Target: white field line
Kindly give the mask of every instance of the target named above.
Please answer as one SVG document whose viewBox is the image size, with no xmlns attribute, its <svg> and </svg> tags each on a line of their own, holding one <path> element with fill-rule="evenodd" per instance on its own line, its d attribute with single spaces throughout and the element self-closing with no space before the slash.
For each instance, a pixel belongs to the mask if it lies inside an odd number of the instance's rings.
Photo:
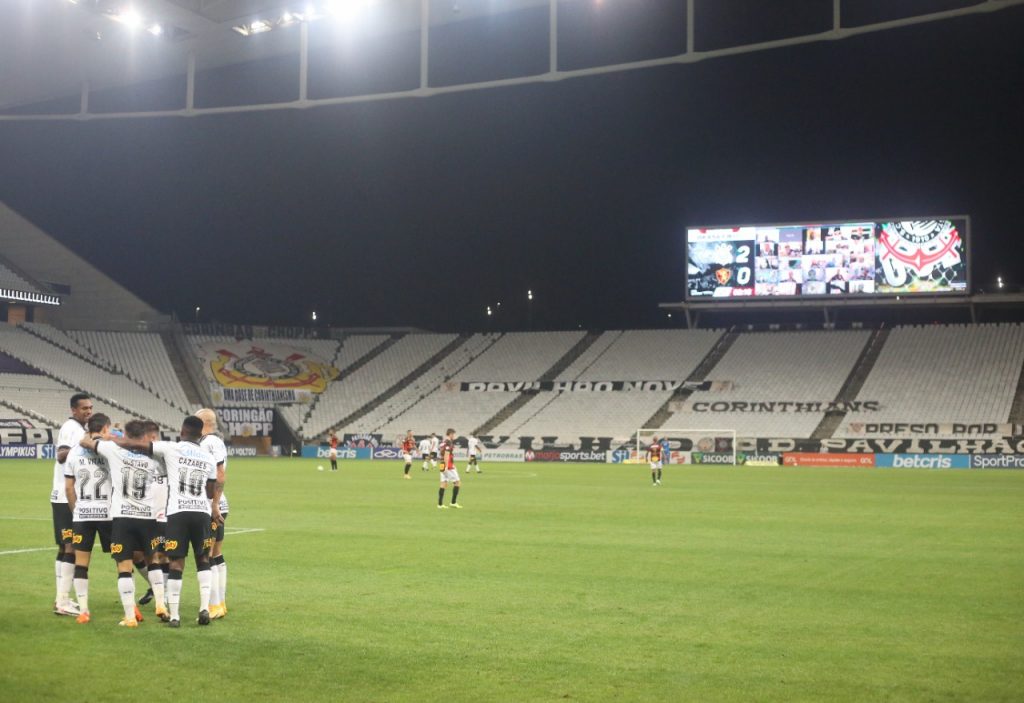
<svg viewBox="0 0 1024 703">
<path fill-rule="evenodd" d="M 47 546 L 49 547 L 29 548 L 8 550 L 0 551 L 0 556 L 7 555 L 21 554 L 44 551 L 53 551 L 56 546 Z M 237 535 L 251 533 L 263 532 L 267 528 L 226 528 L 226 534 Z M 36 518 L 0 518 L 1 519 L 38 519 Z"/>
<path fill-rule="evenodd" d="M 0 520 L 15 520 L 38 521 L 49 521 L 53 518 L 49 517 L 32 517 L 10 516 L 0 516 Z"/>
<path fill-rule="evenodd" d="M 55 545 L 50 547 L 20 549 L 0 551 L 0 556 L 44 551 L 48 551 L 52 552 L 56 549 Z"/>
</svg>

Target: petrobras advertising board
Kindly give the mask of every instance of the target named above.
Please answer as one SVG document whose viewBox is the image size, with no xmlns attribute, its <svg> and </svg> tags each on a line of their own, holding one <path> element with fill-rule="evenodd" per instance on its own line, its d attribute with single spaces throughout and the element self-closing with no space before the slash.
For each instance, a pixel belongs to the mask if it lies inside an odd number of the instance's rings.
<svg viewBox="0 0 1024 703">
<path fill-rule="evenodd" d="M 875 466 L 879 468 L 917 468 L 934 469 L 971 468 L 971 457 L 967 455 L 949 454 L 895 454 L 881 453 L 875 455 Z"/>
<path fill-rule="evenodd" d="M 345 448 L 339 447 L 337 451 L 337 459 L 342 460 L 371 459 L 372 455 L 372 448 L 368 447 L 356 448 Z M 302 449 L 302 457 L 307 458 L 330 459 L 330 447 L 319 445 L 304 445 Z"/>
<path fill-rule="evenodd" d="M 970 457 L 972 468 L 993 469 L 1024 469 L 1024 454 L 977 454 Z"/>
<path fill-rule="evenodd" d="M 525 461 L 525 452 L 521 449 L 503 449 L 495 448 L 493 449 L 486 449 L 482 455 L 478 456 L 478 461 L 482 463 L 489 462 L 497 462 L 520 463 Z M 455 453 L 458 459 L 461 451 L 468 459 L 468 450 L 460 450 Z"/>
</svg>

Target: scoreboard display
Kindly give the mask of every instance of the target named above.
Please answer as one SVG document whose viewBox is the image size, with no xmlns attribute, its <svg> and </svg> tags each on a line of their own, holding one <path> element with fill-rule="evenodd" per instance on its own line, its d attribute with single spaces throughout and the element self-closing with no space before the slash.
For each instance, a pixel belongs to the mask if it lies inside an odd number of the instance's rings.
<svg viewBox="0 0 1024 703">
<path fill-rule="evenodd" d="M 867 221 L 687 229 L 687 296 L 690 301 L 729 298 L 791 299 L 831 296 L 855 297 L 927 294 L 966 294 L 968 290 L 966 237 L 968 225 L 967 217 L 944 219 Z"/>
</svg>

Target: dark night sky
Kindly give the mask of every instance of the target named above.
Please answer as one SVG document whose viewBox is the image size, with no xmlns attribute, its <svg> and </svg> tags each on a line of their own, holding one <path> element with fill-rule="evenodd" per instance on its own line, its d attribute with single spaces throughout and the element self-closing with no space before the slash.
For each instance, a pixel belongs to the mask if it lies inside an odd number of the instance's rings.
<svg viewBox="0 0 1024 703">
<path fill-rule="evenodd" d="M 436 329 L 482 329 L 485 305 L 503 301 L 507 326 L 523 325 L 526 288 L 534 289 L 538 327 L 635 327 L 659 324 L 658 302 L 682 299 L 684 291 L 683 230 L 689 225 L 897 215 L 972 214 L 976 288 L 1001 273 L 1019 286 L 1024 280 L 1020 240 L 1024 143 L 1024 7 L 831 42 L 684 65 L 439 97 L 255 114 L 79 123 L 0 123 L 0 198 L 157 307 L 189 319 L 196 304 L 210 317 L 233 322 L 299 324 L 314 307 L 334 325 L 412 325 Z M 565 59 L 586 61 L 588 53 L 579 47 Z"/>
</svg>

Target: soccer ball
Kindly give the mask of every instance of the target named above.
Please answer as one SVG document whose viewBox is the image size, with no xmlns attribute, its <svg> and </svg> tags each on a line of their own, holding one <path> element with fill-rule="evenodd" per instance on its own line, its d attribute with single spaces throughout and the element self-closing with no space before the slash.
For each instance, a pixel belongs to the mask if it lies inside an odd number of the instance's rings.
<svg viewBox="0 0 1024 703">
<path fill-rule="evenodd" d="M 324 469 L 325 468 L 321 465 L 318 465 L 317 470 L 319 471 L 323 471 Z"/>
</svg>

